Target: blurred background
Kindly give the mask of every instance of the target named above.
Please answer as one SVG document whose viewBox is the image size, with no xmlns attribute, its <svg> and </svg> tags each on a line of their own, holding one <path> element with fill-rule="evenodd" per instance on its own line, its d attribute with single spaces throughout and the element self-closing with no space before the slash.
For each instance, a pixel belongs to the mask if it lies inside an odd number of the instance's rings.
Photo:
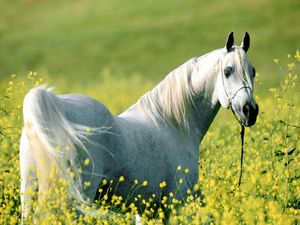
<svg viewBox="0 0 300 225">
<path fill-rule="evenodd" d="M 167 0 L 161 1 L 145 0 L 141 1 L 135 0 L 128 1 L 120 0 L 103 1 L 99 0 L 49 0 L 45 1 L 37 0 L 22 0 L 16 1 L 0 0 L 0 82 L 4 82 L 13 74 L 26 77 L 29 71 L 34 71 L 43 76 L 48 84 L 57 87 L 60 92 L 66 92 L 70 91 L 97 96 L 95 89 L 103 82 L 108 82 L 109 88 L 119 92 L 131 90 L 135 94 L 134 99 L 163 79 L 165 75 L 190 58 L 195 56 L 199 56 L 213 50 L 224 46 L 229 31 L 235 31 L 236 44 L 240 44 L 246 30 L 251 36 L 250 58 L 265 85 L 265 89 L 278 85 L 283 74 L 279 72 L 278 67 L 286 65 L 287 54 L 294 55 L 295 51 L 300 48 L 300 0 L 253 0 L 249 1 L 229 0 L 206 1 L 202 0 Z M 131 89 L 122 89 L 122 81 L 124 86 L 131 85 Z M 122 110 L 123 106 L 113 110 L 117 112 Z M 280 59 L 278 64 L 274 63 L 274 59 Z M 260 86 L 258 92 L 264 92 Z"/>
</svg>

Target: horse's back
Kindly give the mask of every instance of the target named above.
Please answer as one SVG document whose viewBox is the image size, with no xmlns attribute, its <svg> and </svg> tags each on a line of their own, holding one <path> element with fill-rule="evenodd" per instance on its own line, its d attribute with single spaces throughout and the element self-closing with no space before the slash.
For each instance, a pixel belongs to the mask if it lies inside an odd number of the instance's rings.
<svg viewBox="0 0 300 225">
<path fill-rule="evenodd" d="M 103 104 L 96 100 L 90 97 L 82 95 L 76 94 L 66 94 L 64 95 L 58 95 L 59 99 L 62 101 L 64 110 L 66 116 L 71 122 L 91 127 L 111 127 L 113 124 L 113 117 L 109 110 Z"/>
</svg>

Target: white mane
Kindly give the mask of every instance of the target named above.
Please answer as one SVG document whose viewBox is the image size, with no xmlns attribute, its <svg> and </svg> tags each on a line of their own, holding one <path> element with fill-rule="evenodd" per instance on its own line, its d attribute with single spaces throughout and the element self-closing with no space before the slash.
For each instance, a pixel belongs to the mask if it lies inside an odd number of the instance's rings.
<svg viewBox="0 0 300 225">
<path fill-rule="evenodd" d="M 165 79 L 158 85 L 152 90 L 147 93 L 139 99 L 137 103 L 140 108 L 149 116 L 153 119 L 155 123 L 161 120 L 166 120 L 169 124 L 182 129 L 187 130 L 191 129 L 191 123 L 190 119 L 192 115 L 189 110 L 193 104 L 192 94 L 192 89 L 190 86 L 190 76 L 195 65 L 197 61 L 195 57 L 191 59 L 167 75 Z"/>
</svg>

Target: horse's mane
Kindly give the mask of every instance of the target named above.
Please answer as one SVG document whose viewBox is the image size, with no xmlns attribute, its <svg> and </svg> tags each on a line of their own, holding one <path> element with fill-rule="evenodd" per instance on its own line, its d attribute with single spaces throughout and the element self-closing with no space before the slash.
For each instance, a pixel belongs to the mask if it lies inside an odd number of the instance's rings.
<svg viewBox="0 0 300 225">
<path fill-rule="evenodd" d="M 191 86 L 191 75 L 194 68 L 210 62 L 218 55 L 224 51 L 221 49 L 217 49 L 198 58 L 192 58 L 168 74 L 164 80 L 153 89 L 144 95 L 138 100 L 137 104 L 156 124 L 160 121 L 167 121 L 171 125 L 188 132 L 192 129 L 197 129 L 195 122 L 194 112 L 193 89 Z"/>
<path fill-rule="evenodd" d="M 169 124 L 179 128 L 188 129 L 191 124 L 189 124 L 190 113 L 189 110 L 193 103 L 192 96 L 192 90 L 190 86 L 190 76 L 194 66 L 196 62 L 196 58 L 193 58 L 182 65 L 167 75 L 165 79 L 152 90 L 147 93 L 140 98 L 137 103 L 140 108 L 148 115 L 152 118 L 152 120 L 156 123 L 161 120 L 166 120 Z"/>
</svg>

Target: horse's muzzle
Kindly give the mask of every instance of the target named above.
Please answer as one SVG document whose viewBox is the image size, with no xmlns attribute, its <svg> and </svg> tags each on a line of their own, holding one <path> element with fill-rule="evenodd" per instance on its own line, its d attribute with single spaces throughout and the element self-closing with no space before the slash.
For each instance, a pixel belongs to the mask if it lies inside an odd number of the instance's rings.
<svg viewBox="0 0 300 225">
<path fill-rule="evenodd" d="M 259 112 L 259 108 L 258 104 L 254 103 L 255 104 L 247 103 L 242 107 L 242 109 L 244 116 L 244 120 L 242 120 L 242 122 L 245 126 L 249 127 L 255 124 L 256 122 L 257 116 Z"/>
</svg>

